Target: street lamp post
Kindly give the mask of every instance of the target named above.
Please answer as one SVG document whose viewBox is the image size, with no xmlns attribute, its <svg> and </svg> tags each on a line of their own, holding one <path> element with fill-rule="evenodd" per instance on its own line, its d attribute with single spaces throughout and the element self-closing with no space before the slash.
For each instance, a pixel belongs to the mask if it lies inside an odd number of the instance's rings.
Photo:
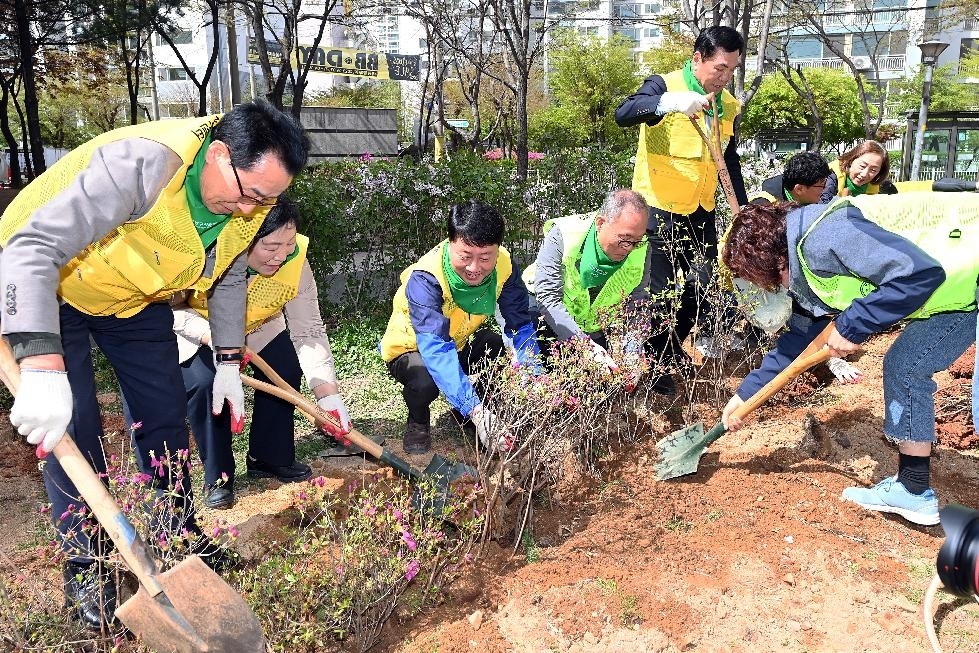
<svg viewBox="0 0 979 653">
<path fill-rule="evenodd" d="M 931 91 L 933 71 L 938 58 L 943 51 L 948 47 L 949 43 L 937 40 L 928 40 L 917 44 L 922 54 L 922 63 L 924 67 L 922 99 L 920 107 L 910 175 L 911 181 L 918 181 L 924 143 L 924 136 L 931 97 Z"/>
</svg>

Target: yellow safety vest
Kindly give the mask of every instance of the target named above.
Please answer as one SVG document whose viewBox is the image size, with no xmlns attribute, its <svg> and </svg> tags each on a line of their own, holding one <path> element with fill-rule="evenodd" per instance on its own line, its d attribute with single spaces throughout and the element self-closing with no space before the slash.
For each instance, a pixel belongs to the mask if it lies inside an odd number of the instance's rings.
<svg viewBox="0 0 979 653">
<path fill-rule="evenodd" d="M 563 293 L 562 302 L 579 326 L 588 334 L 602 330 L 604 326 L 601 321 L 603 311 L 620 303 L 625 296 L 633 292 L 641 284 L 646 258 L 646 247 L 637 247 L 631 251 L 621 266 L 608 278 L 592 302 L 588 288 L 581 287 L 581 275 L 577 264 L 581 257 L 582 245 L 596 217 L 596 212 L 562 217 L 546 221 L 543 229 L 545 236 L 555 225 L 561 230 L 563 245 L 562 261 L 564 268 Z M 531 264 L 521 276 L 529 289 L 534 288 L 536 279 L 536 264 Z"/>
<path fill-rule="evenodd" d="M 100 240 L 93 243 L 62 267 L 58 295 L 75 308 L 91 315 L 131 317 L 151 303 L 167 300 L 174 292 L 190 288 L 207 291 L 248 245 L 264 220 L 269 207 L 259 207 L 250 217 L 235 213 L 221 232 L 212 277 L 202 277 L 206 252 L 194 226 L 186 199 L 184 184 L 187 169 L 192 165 L 208 133 L 221 119 L 220 114 L 207 117 L 144 123 L 107 132 L 76 148 L 20 192 L 0 219 L 0 245 L 4 246 L 37 209 L 66 189 L 87 166 L 98 147 L 127 138 L 144 138 L 167 146 L 179 156 L 183 163 L 148 212 L 139 219 L 121 225 Z"/>
<path fill-rule="evenodd" d="M 401 284 L 394 297 L 392 314 L 381 342 L 381 353 L 384 361 L 389 362 L 405 353 L 418 350 L 416 336 L 409 317 L 409 308 L 405 290 L 409 277 L 416 270 L 430 273 L 437 279 L 442 289 L 443 299 L 442 313 L 450 320 L 449 335 L 454 340 L 457 350 L 461 350 L 470 336 L 483 324 L 487 316 L 469 314 L 459 307 L 453 300 L 448 282 L 442 268 L 443 248 L 448 246 L 448 240 L 444 240 L 422 257 L 419 261 L 401 273 Z M 511 275 L 513 268 L 509 252 L 501 245 L 496 264 L 497 281 L 496 296 L 498 300 L 504 284 Z"/>
<path fill-rule="evenodd" d="M 839 158 L 831 163 L 829 165 L 831 172 L 836 176 L 838 185 L 837 190 L 837 194 L 839 197 L 846 188 L 845 179 L 846 181 L 846 174 L 841 170 Z M 869 195 L 874 195 L 879 193 L 880 188 L 880 184 L 868 184 L 864 194 Z"/>
<path fill-rule="evenodd" d="M 309 238 L 298 233 L 296 240 L 299 253 L 284 264 L 272 276 L 253 275 L 249 281 L 247 292 L 246 311 L 246 333 L 252 333 L 270 318 L 278 314 L 286 304 L 297 296 L 303 267 L 306 260 Z M 188 299 L 188 304 L 203 316 L 207 318 L 207 292 L 195 291 Z"/>
<path fill-rule="evenodd" d="M 691 214 L 700 206 L 710 211 L 714 208 L 718 177 L 717 168 L 706 145 L 689 118 L 684 113 L 672 112 L 667 114 L 654 126 L 641 124 L 632 186 L 633 190 L 642 194 L 650 205 L 669 212 L 686 215 Z M 722 153 L 734 134 L 734 122 L 741 108 L 737 99 L 726 90 L 722 90 L 723 117 L 720 122 Z M 668 92 L 688 91 L 682 70 L 662 75 Z"/>
</svg>

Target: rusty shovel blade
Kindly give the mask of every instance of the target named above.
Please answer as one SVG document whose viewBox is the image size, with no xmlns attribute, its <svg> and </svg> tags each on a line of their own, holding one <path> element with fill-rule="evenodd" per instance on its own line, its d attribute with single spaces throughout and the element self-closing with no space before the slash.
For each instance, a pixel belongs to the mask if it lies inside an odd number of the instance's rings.
<svg viewBox="0 0 979 653">
<path fill-rule="evenodd" d="M 267 649 L 266 641 L 257 618 L 242 597 L 238 594 L 197 556 L 190 556 L 158 576 L 165 593 L 154 597 L 150 596 L 143 587 L 116 610 L 116 616 L 133 632 L 139 635 L 143 644 L 159 653 L 264 653 Z"/>
</svg>

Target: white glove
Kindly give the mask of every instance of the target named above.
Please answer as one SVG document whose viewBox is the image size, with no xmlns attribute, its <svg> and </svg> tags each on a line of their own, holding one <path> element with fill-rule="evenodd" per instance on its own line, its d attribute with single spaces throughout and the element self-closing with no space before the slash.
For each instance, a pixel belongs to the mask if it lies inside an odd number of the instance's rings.
<svg viewBox="0 0 979 653">
<path fill-rule="evenodd" d="M 767 291 L 748 281 L 738 278 L 734 278 L 735 293 L 739 303 L 745 312 L 747 319 L 755 326 L 762 329 L 770 334 L 776 332 L 787 324 L 792 314 L 792 300 L 785 288 L 780 288 L 778 292 L 774 293 Z"/>
<path fill-rule="evenodd" d="M 54 370 L 45 370 L 28 368 L 21 370 L 21 383 L 9 416 L 11 422 L 20 434 L 26 436 L 27 442 L 33 445 L 39 445 L 44 453 L 50 452 L 62 438 L 72 417 L 73 398 L 66 372 Z"/>
<path fill-rule="evenodd" d="M 339 433 L 332 424 L 326 423 L 323 424 L 323 429 L 336 438 L 340 439 L 352 429 L 352 423 L 348 411 L 340 394 L 333 394 L 324 396 L 317 400 L 317 404 L 324 412 L 332 414 L 341 425 L 342 429 Z"/>
<path fill-rule="evenodd" d="M 244 393 L 240 375 L 240 368 L 237 362 L 230 363 L 220 363 L 216 365 L 216 371 L 212 388 L 212 414 L 217 415 L 221 414 L 225 401 L 229 403 L 232 433 L 238 434 L 243 431 L 244 421 Z"/>
<path fill-rule="evenodd" d="M 516 441 L 511 434 L 505 430 L 501 430 L 500 422 L 493 412 L 479 403 L 473 410 L 469 417 L 476 427 L 478 438 L 483 446 L 492 453 L 498 448 L 506 452 L 511 451 Z"/>
<path fill-rule="evenodd" d="M 862 380 L 863 372 L 851 364 L 844 359 L 833 357 L 826 363 L 829 369 L 840 382 L 845 384 L 858 383 Z"/>
<path fill-rule="evenodd" d="M 661 96 L 655 112 L 658 115 L 662 116 L 672 112 L 679 112 L 691 117 L 704 110 L 708 105 L 710 101 L 710 96 L 701 94 L 694 91 L 667 91 Z"/>
<path fill-rule="evenodd" d="M 592 355 L 597 364 L 598 363 L 607 366 L 610 371 L 613 372 L 617 371 L 619 366 L 604 347 L 593 341 L 592 344 Z"/>
</svg>

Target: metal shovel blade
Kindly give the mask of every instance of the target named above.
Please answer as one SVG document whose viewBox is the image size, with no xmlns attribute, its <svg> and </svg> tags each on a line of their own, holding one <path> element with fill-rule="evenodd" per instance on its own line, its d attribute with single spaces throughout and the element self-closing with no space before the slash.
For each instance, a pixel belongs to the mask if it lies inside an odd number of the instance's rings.
<svg viewBox="0 0 979 653">
<path fill-rule="evenodd" d="M 440 515 L 444 512 L 445 507 L 452 490 L 451 484 L 456 481 L 466 476 L 475 479 L 479 477 L 476 469 L 463 463 L 452 461 L 436 453 L 431 460 L 419 478 L 413 496 L 413 504 L 418 508 L 427 512 Z"/>
<path fill-rule="evenodd" d="M 698 423 L 674 432 L 668 437 L 657 443 L 658 457 L 655 468 L 657 480 L 666 480 L 697 472 L 700 458 L 708 446 L 723 435 L 725 431 L 724 424 L 720 422 L 709 431 L 705 433 L 703 423 Z"/>
<path fill-rule="evenodd" d="M 238 594 L 197 556 L 191 556 L 158 576 L 165 593 L 157 597 L 150 596 L 143 587 L 116 610 L 116 616 L 133 632 L 139 635 L 144 645 L 153 651 L 181 653 L 263 653 L 267 650 L 266 641 L 257 618 L 242 597 Z M 188 637 L 188 624 L 192 630 L 196 637 Z"/>
</svg>

